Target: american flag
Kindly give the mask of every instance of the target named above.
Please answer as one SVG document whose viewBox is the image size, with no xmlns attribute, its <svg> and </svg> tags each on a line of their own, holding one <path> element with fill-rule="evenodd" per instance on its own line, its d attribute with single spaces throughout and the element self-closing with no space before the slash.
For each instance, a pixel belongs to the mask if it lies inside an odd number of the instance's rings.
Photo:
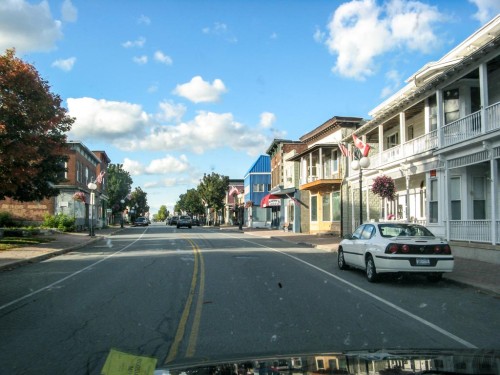
<svg viewBox="0 0 500 375">
<path fill-rule="evenodd" d="M 343 143 L 339 143 L 338 145 L 343 156 L 348 157 L 350 156 L 350 152 L 347 148 Z"/>
<path fill-rule="evenodd" d="M 104 176 L 106 172 L 105 171 L 101 171 L 99 175 L 97 176 L 96 181 L 98 183 L 102 183 L 103 179 Z"/>
</svg>

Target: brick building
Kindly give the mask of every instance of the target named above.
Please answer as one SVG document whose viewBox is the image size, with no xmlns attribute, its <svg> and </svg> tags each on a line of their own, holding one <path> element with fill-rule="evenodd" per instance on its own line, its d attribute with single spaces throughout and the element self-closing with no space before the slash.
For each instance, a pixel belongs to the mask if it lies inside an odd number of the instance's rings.
<svg viewBox="0 0 500 375">
<path fill-rule="evenodd" d="M 77 230 L 83 230 L 89 227 L 90 199 L 90 190 L 87 185 L 95 181 L 102 171 L 103 177 L 95 192 L 95 198 L 93 219 L 93 226 L 104 227 L 108 222 L 106 186 L 106 178 L 105 173 L 110 160 L 105 151 L 91 151 L 82 143 L 78 141 L 67 141 L 67 153 L 68 159 L 65 164 L 66 170 L 64 174 L 65 181 L 56 186 L 59 190 L 59 195 L 38 201 L 30 202 L 19 202 L 9 198 L 0 201 L 0 211 L 12 213 L 14 219 L 25 224 L 38 224 L 42 222 L 46 213 L 51 215 L 62 213 L 74 217 Z M 73 197 L 76 192 L 81 192 L 84 199 L 76 201 Z"/>
</svg>

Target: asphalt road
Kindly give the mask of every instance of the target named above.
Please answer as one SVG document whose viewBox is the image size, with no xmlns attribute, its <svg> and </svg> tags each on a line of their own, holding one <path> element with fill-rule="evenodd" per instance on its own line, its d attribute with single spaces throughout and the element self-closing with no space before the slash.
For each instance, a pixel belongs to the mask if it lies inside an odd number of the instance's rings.
<svg viewBox="0 0 500 375">
<path fill-rule="evenodd" d="M 99 374 L 110 348 L 157 358 L 159 366 L 201 359 L 221 359 L 268 354 L 290 354 L 354 350 L 404 348 L 440 349 L 463 348 L 500 349 L 500 299 L 446 282 L 428 283 L 424 278 L 386 279 L 376 284 L 369 284 L 361 271 L 339 271 L 332 253 L 271 239 L 253 237 L 241 233 L 195 228 L 190 229 L 153 225 L 146 228 L 128 228 L 116 235 L 80 250 L 39 263 L 0 273 L 0 374 Z"/>
</svg>

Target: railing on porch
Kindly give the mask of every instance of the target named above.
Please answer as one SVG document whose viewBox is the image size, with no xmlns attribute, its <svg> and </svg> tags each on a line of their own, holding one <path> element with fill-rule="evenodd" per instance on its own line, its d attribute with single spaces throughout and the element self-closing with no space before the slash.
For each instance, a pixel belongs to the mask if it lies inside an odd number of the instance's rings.
<svg viewBox="0 0 500 375">
<path fill-rule="evenodd" d="M 415 138 L 401 145 L 396 146 L 382 152 L 383 153 L 370 155 L 371 168 L 376 168 L 388 163 L 403 159 L 437 148 L 438 143 L 437 130 L 435 130 L 424 135 Z"/>
<path fill-rule="evenodd" d="M 442 129 L 443 135 L 443 147 L 449 146 L 472 138 L 478 136 L 481 132 L 481 111 L 478 111 L 469 115 L 444 126 Z"/>
<path fill-rule="evenodd" d="M 486 132 L 495 130 L 500 129 L 500 102 L 494 104 L 487 107 L 486 108 L 486 119 L 487 117 Z"/>
<path fill-rule="evenodd" d="M 481 242 L 491 243 L 491 220 L 450 220 L 450 240 L 464 241 Z M 500 225 L 497 221 L 497 229 Z"/>
</svg>

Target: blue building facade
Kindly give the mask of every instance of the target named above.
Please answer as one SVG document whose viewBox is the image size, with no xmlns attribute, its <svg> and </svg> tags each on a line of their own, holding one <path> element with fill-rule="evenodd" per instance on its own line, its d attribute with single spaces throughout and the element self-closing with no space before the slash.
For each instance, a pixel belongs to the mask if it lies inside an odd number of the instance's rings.
<svg viewBox="0 0 500 375">
<path fill-rule="evenodd" d="M 269 193 L 271 182 L 271 161 L 269 155 L 260 155 L 244 176 L 244 190 L 245 212 L 245 225 L 253 227 L 269 227 L 271 222 L 271 217 L 270 210 L 260 207 L 261 200 Z"/>
</svg>

